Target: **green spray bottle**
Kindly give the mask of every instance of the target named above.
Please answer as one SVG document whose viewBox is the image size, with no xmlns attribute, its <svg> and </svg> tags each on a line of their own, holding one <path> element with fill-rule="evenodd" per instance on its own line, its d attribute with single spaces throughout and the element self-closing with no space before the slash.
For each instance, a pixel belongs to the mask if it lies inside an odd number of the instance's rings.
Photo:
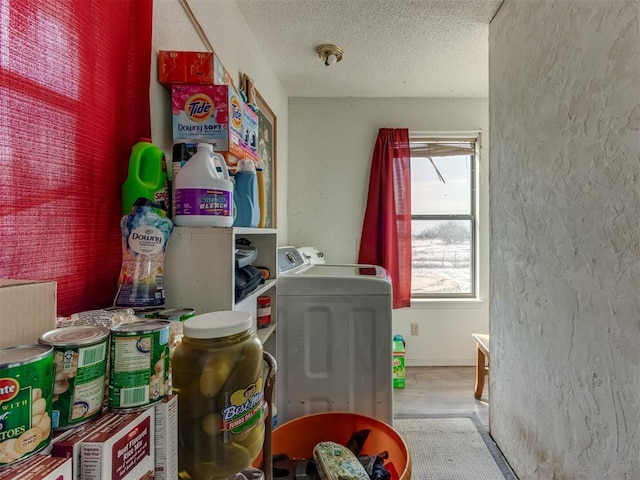
<svg viewBox="0 0 640 480">
<path fill-rule="evenodd" d="M 168 179 L 166 162 L 164 152 L 158 147 L 152 143 L 150 139 L 142 138 L 132 147 L 129 163 L 128 176 L 122 187 L 122 215 L 128 215 L 137 199 L 142 198 L 148 199 L 160 205 L 163 210 L 170 213 Z"/>
</svg>

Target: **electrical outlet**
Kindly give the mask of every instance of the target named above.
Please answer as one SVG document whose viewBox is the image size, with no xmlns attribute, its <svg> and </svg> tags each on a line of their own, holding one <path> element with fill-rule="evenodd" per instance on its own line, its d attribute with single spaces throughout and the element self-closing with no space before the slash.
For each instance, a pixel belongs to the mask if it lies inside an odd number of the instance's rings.
<svg viewBox="0 0 640 480">
<path fill-rule="evenodd" d="M 411 324 L 411 335 L 414 336 L 418 336 L 419 334 L 419 330 L 418 323 L 414 322 L 412 323 Z"/>
</svg>

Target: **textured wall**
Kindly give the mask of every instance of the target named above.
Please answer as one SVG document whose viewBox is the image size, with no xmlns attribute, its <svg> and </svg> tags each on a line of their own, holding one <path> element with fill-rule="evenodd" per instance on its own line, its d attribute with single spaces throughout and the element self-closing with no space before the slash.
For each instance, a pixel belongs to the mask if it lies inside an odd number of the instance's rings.
<svg viewBox="0 0 640 480">
<path fill-rule="evenodd" d="M 506 0 L 490 26 L 490 204 L 491 226 L 490 331 L 492 338 L 490 393 L 490 423 L 493 436 L 521 479 L 640 479 L 640 187 L 640 50 L 639 1 L 589 1 L 585 0 L 535 1 Z"/>
</svg>

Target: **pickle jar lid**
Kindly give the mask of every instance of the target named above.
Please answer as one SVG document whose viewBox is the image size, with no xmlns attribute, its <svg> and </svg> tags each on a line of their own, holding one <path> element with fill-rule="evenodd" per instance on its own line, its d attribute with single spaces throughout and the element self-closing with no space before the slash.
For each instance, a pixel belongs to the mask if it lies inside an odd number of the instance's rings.
<svg viewBox="0 0 640 480">
<path fill-rule="evenodd" d="M 221 338 L 240 333 L 251 329 L 253 323 L 251 314 L 239 311 L 220 311 L 201 314 L 188 319 L 183 322 L 183 332 L 186 337 L 197 339 L 208 339 Z"/>
</svg>

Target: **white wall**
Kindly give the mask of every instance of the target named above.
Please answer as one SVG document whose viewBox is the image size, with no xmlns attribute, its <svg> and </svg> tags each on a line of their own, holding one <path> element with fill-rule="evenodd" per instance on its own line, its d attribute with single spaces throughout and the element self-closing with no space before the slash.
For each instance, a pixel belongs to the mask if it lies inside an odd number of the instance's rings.
<svg viewBox="0 0 640 480">
<path fill-rule="evenodd" d="M 262 53 L 259 46 L 233 0 L 189 0 L 190 7 L 222 62 L 231 75 L 237 88 L 240 84 L 241 73 L 246 73 L 253 79 L 256 87 L 277 117 L 278 138 L 277 149 L 277 213 L 278 241 L 282 245 L 287 243 L 287 218 L 286 211 L 288 148 L 288 116 L 286 92 Z M 165 151 L 170 163 L 172 148 L 171 98 L 170 91 L 157 82 L 157 56 L 159 50 L 178 50 L 207 51 L 205 43 L 201 39 L 186 13 L 179 0 L 154 0 L 153 34 L 150 97 L 151 103 L 152 140 Z"/>
<path fill-rule="evenodd" d="M 289 98 L 289 191 L 287 200 L 288 218 L 288 242 L 294 246 L 313 245 L 321 248 L 331 263 L 354 263 L 357 259 L 357 251 L 367 194 L 371 156 L 379 128 L 408 128 L 413 131 L 460 131 L 481 130 L 488 139 L 488 99 L 330 98 Z M 475 361 L 475 345 L 471 337 L 471 332 L 488 332 L 488 149 L 486 140 L 480 161 L 480 292 L 481 300 L 474 302 L 426 302 L 408 309 L 394 310 L 394 332 L 403 334 L 407 343 L 407 365 L 472 365 Z M 419 336 L 410 336 L 410 322 L 419 323 Z"/>
<path fill-rule="evenodd" d="M 490 25 L 491 223 L 491 329 L 490 424 L 492 434 L 520 479 L 640 479 L 640 240 L 640 25 L 639 0 L 580 1 L 506 1 Z"/>
</svg>

